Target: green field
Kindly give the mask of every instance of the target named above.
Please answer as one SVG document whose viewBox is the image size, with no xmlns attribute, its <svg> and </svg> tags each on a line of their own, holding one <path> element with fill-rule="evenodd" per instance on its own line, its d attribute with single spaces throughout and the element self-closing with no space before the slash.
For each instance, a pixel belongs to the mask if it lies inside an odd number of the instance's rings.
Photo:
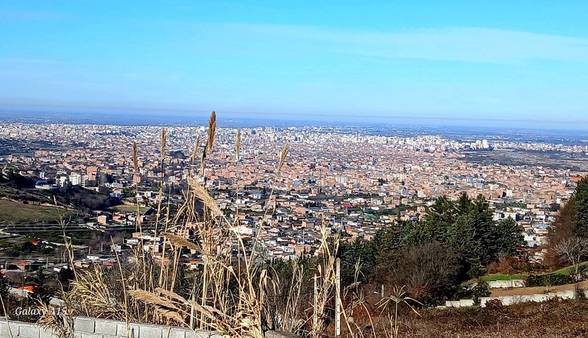
<svg viewBox="0 0 588 338">
<path fill-rule="evenodd" d="M 137 206 L 132 204 L 121 204 L 110 208 L 112 209 L 123 213 L 136 213 L 137 209 Z M 150 209 L 147 207 L 140 207 L 140 213 L 143 213 Z"/>
<path fill-rule="evenodd" d="M 55 223 L 60 220 L 60 216 L 68 214 L 67 210 L 53 207 L 19 203 L 8 200 L 0 200 L 0 224 L 15 224 L 38 223 Z"/>
<path fill-rule="evenodd" d="M 515 274 L 511 275 L 505 274 L 490 274 L 488 275 L 483 276 L 479 279 L 486 282 L 493 281 L 515 280 L 517 280 L 526 279 L 528 275 L 526 274 Z"/>
<path fill-rule="evenodd" d="M 551 272 L 555 274 L 566 275 L 570 275 L 575 272 L 575 267 L 573 266 L 569 266 L 560 269 L 553 272 Z M 584 262 L 579 264 L 580 268 L 588 266 L 588 261 Z"/>
<path fill-rule="evenodd" d="M 486 282 L 492 281 L 509 280 L 517 280 L 526 279 L 529 274 L 521 273 L 523 274 L 511 274 L 513 275 L 505 274 L 491 274 L 483 276 L 479 279 Z M 568 266 L 563 268 L 556 270 L 552 272 L 544 273 L 547 274 L 554 274 L 570 276 L 574 272 L 575 268 L 574 266 Z M 588 267 L 588 261 L 580 263 L 580 268 L 584 267 Z"/>
</svg>

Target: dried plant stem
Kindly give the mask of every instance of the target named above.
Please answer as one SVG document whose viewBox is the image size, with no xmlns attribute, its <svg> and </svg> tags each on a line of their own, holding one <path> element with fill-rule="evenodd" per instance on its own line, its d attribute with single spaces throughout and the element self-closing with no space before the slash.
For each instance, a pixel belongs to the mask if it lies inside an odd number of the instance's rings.
<svg viewBox="0 0 588 338">
<path fill-rule="evenodd" d="M 129 325 L 130 321 L 128 309 L 129 309 L 129 303 L 128 299 L 126 282 L 126 278 L 123 272 L 122 267 L 120 260 L 120 258 L 116 249 L 112 236 L 110 238 L 112 246 L 112 250 L 114 251 L 118 266 L 123 290 L 124 303 L 125 319 L 126 326 L 127 330 L 128 331 L 130 327 Z"/>
</svg>

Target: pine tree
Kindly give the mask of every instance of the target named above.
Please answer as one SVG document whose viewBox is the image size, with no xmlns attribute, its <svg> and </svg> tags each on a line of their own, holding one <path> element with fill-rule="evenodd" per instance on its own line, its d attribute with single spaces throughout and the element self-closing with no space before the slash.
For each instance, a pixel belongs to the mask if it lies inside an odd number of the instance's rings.
<svg viewBox="0 0 588 338">
<path fill-rule="evenodd" d="M 576 227 L 576 235 L 579 237 L 588 238 L 588 177 L 584 177 L 578 184 L 576 190 L 575 197 L 576 219 L 577 222 Z"/>
<path fill-rule="evenodd" d="M 512 256 L 516 254 L 517 247 L 524 244 L 523 228 L 519 225 L 510 217 L 500 221 L 497 226 L 498 246 L 499 250 L 498 251 L 499 254 Z"/>
<path fill-rule="evenodd" d="M 446 241 L 446 237 L 449 229 L 454 225 L 458 215 L 455 203 L 450 200 L 445 196 L 436 199 L 434 204 L 430 208 L 425 216 L 424 225 L 424 231 L 428 239 L 442 242 Z"/>
</svg>

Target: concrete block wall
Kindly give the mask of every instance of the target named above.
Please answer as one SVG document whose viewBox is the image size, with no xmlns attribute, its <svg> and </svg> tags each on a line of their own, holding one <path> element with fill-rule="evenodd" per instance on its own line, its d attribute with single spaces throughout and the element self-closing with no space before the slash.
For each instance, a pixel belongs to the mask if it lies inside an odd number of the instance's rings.
<svg viewBox="0 0 588 338">
<path fill-rule="evenodd" d="M 500 280 L 496 281 L 489 281 L 488 284 L 489 288 L 493 289 L 496 288 L 521 288 L 526 286 L 526 281 L 524 280 Z"/>
<path fill-rule="evenodd" d="M 77 317 L 74 322 L 74 338 L 116 338 L 120 337 L 135 338 L 218 338 L 223 337 L 216 333 L 208 331 L 195 331 L 184 328 L 145 324 L 128 323 L 128 326 L 125 322 L 102 319 L 83 317 Z"/>
<path fill-rule="evenodd" d="M 462 300 L 450 301 L 446 301 L 446 307 L 463 307 L 474 306 L 474 300 L 472 299 L 460 299 Z"/>
<path fill-rule="evenodd" d="M 572 289 L 567 291 L 563 291 L 541 294 L 521 295 L 490 297 L 480 297 L 480 306 L 485 307 L 490 300 L 500 300 L 502 304 L 506 306 L 509 305 L 526 302 L 542 302 L 557 298 L 562 299 L 575 299 L 575 293 Z M 445 305 L 440 308 L 449 307 L 464 307 L 473 306 L 474 304 L 473 300 L 469 299 L 463 299 L 455 301 L 446 301 Z M 584 295 L 588 298 L 588 290 L 583 290 Z"/>
<path fill-rule="evenodd" d="M 74 322 L 74 338 L 120 338 L 124 337 L 131 338 L 221 338 L 222 336 L 216 333 L 208 331 L 195 331 L 184 328 L 132 323 L 128 325 L 124 322 L 101 319 L 82 317 L 77 317 Z M 12 321 L 6 322 L 4 318 L 0 318 L 0 338 L 59 338 L 53 332 L 36 324 Z"/>
<path fill-rule="evenodd" d="M 57 338 L 59 337 L 49 330 L 45 329 L 38 325 L 32 323 L 14 322 L 12 321 L 8 322 L 3 318 L 0 317 L 0 337 L 5 338 Z"/>
<path fill-rule="evenodd" d="M 480 297 L 480 306 L 485 307 L 487 302 L 491 300 L 500 300 L 503 305 L 509 305 L 526 302 L 542 302 L 557 298 L 562 299 L 575 299 L 575 293 L 572 289 L 568 291 L 564 291 L 549 293 L 542 294 L 522 295 L 509 296 L 491 297 Z M 584 291 L 586 295 L 588 292 Z"/>
</svg>

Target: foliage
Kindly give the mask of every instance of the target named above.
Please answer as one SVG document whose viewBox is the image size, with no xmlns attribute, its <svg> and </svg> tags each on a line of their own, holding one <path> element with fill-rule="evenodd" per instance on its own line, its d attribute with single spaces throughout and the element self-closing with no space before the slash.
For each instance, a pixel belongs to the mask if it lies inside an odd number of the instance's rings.
<svg viewBox="0 0 588 338">
<path fill-rule="evenodd" d="M 584 177 L 578 184 L 574 194 L 570 200 L 566 202 L 564 206 L 560 211 L 556 220 L 549 230 L 548 237 L 548 251 L 546 257 L 546 262 L 553 266 L 558 266 L 562 263 L 560 253 L 557 252 L 557 248 L 560 243 L 573 237 L 588 238 L 588 177 Z"/>
<path fill-rule="evenodd" d="M 480 195 L 473 201 L 464 193 L 456 202 L 444 197 L 438 198 L 426 213 L 422 222 L 400 222 L 395 226 L 378 231 L 372 241 L 357 240 L 353 243 L 342 245 L 340 254 L 343 261 L 343 275 L 345 281 L 352 281 L 352 268 L 357 261 L 361 261 L 362 269 L 362 281 L 392 285 L 406 285 L 411 296 L 426 304 L 437 304 L 455 295 L 458 290 L 456 286 L 467 280 L 484 274 L 487 265 L 497 261 L 502 257 L 516 255 L 518 247 L 523 244 L 522 228 L 509 218 L 498 222 L 494 221 L 488 202 Z"/>
<path fill-rule="evenodd" d="M 6 277 L 3 276 L 5 275 L 0 274 L 0 297 L 2 297 L 2 299 L 6 299 L 10 288 L 10 286 L 9 282 Z"/>
<path fill-rule="evenodd" d="M 459 268 L 457 257 L 453 251 L 438 242 L 429 242 L 422 245 L 409 247 L 403 250 L 397 260 L 390 262 L 386 273 L 388 284 L 393 285 L 406 285 L 409 294 L 424 303 L 434 305 L 440 304 L 453 294 L 459 282 L 458 278 Z"/>
<path fill-rule="evenodd" d="M 581 237 L 588 238 L 588 177 L 584 177 L 578 184 L 576 189 L 575 196 L 576 222 L 577 222 L 575 230 L 576 236 Z"/>
<path fill-rule="evenodd" d="M 526 280 L 527 287 L 544 286 L 553 286 L 569 284 L 574 283 L 574 278 L 569 275 L 564 275 L 552 273 L 553 274 L 533 275 L 529 275 Z"/>
<path fill-rule="evenodd" d="M 480 280 L 479 280 L 476 285 L 472 288 L 471 293 L 474 304 L 479 305 L 481 301 L 480 297 L 487 297 L 491 294 L 488 283 L 484 281 Z"/>
</svg>

